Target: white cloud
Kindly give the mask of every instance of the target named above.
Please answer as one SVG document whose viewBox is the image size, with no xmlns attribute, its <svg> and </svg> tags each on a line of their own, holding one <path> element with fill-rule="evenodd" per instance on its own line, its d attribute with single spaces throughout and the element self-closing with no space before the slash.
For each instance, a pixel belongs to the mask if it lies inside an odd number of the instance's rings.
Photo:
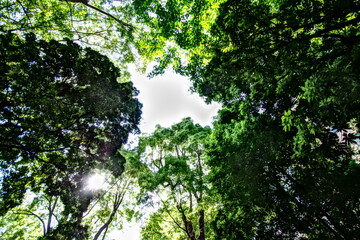
<svg viewBox="0 0 360 240">
<path fill-rule="evenodd" d="M 135 86 L 140 92 L 139 99 L 143 104 L 143 109 L 142 120 L 140 128 L 143 132 L 152 132 L 155 128 L 156 123 L 162 125 L 160 126 L 168 127 L 186 117 L 191 117 L 195 123 L 199 123 L 204 126 L 207 125 L 211 125 L 212 117 L 216 116 L 217 111 L 220 107 L 220 104 L 214 103 L 208 105 L 200 98 L 198 94 L 191 94 L 189 90 L 190 86 L 190 82 L 187 78 L 168 71 L 165 75 L 149 79 L 144 75 L 132 71 L 132 80 Z"/>
</svg>

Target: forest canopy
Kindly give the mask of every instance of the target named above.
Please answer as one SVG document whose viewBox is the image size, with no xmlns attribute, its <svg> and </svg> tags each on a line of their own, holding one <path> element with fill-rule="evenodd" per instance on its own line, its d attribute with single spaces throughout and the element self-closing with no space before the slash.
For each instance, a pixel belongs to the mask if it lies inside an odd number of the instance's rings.
<svg viewBox="0 0 360 240">
<path fill-rule="evenodd" d="M 82 217 L 94 196 L 82 195 L 81 180 L 94 168 L 111 170 L 114 179 L 131 178 L 132 186 L 140 192 L 134 195 L 133 205 L 149 205 L 154 194 L 161 199 L 156 210 L 147 219 L 142 232 L 142 239 L 359 239 L 360 231 L 360 157 L 359 152 L 360 76 L 360 2 L 355 0 L 192 0 L 79 1 L 75 0 L 17 1 L 7 0 L 0 3 L 1 56 L 0 155 L 2 173 L 0 214 L 21 205 L 27 190 L 53 197 L 59 196 L 64 207 L 63 217 L 53 232 L 45 232 L 44 237 L 88 239 L 91 223 L 85 224 Z M 211 128 L 203 127 L 186 118 L 168 128 L 158 126 L 153 133 L 142 135 L 135 148 L 119 151 L 130 133 L 136 131 L 140 120 L 141 105 L 136 98 L 137 91 L 129 80 L 125 65 L 135 62 L 139 67 L 154 60 L 157 64 L 149 75 L 163 74 L 168 67 L 191 79 L 193 91 L 201 95 L 206 102 L 218 101 L 223 105 Z M 107 227 L 111 224 L 119 205 L 114 204 L 112 209 L 101 213 L 108 216 Z M 119 191 L 102 198 L 119 204 L 123 192 Z M 123 174 L 125 161 L 128 167 Z"/>
</svg>

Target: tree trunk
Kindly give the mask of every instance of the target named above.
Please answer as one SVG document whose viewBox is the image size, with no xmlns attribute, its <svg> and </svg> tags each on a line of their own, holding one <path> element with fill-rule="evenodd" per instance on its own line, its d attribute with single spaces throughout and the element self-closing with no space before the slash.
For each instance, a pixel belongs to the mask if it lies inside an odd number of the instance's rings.
<svg viewBox="0 0 360 240">
<path fill-rule="evenodd" d="M 199 212 L 199 217 L 198 221 L 199 225 L 199 238 L 198 236 L 197 240 L 205 240 L 205 213 L 203 209 L 202 208 Z"/>
<path fill-rule="evenodd" d="M 111 215 L 111 216 L 107 222 L 99 228 L 98 232 L 96 234 L 93 239 L 94 240 L 100 239 L 99 238 L 103 231 L 107 229 L 109 225 L 112 221 L 113 217 L 113 215 Z"/>
<path fill-rule="evenodd" d="M 184 213 L 182 213 L 182 217 L 185 228 L 187 234 L 190 239 L 191 240 L 197 240 L 193 227 L 193 225 L 191 221 L 188 221 Z"/>
<path fill-rule="evenodd" d="M 50 233 L 51 231 L 51 227 L 52 217 L 54 214 L 55 209 L 59 198 L 57 195 L 55 198 L 54 204 L 51 200 L 52 200 L 52 197 L 49 201 L 49 209 L 48 207 L 49 213 L 47 225 L 47 229 L 46 233 Z"/>
</svg>

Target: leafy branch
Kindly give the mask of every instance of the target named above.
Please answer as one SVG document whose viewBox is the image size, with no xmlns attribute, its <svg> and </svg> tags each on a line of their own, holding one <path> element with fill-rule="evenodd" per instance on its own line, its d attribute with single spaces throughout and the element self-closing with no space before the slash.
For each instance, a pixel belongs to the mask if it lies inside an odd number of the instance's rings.
<svg viewBox="0 0 360 240">
<path fill-rule="evenodd" d="M 83 4 L 84 5 L 90 8 L 107 16 L 113 19 L 125 28 L 129 29 L 130 30 L 134 30 L 135 28 L 134 26 L 121 20 L 113 15 L 98 8 L 88 3 L 90 1 L 86 0 L 60 0 L 63 1 L 77 3 Z"/>
<path fill-rule="evenodd" d="M 44 221 L 40 216 L 33 212 L 28 210 L 17 210 L 19 211 L 14 211 L 14 214 L 20 214 L 25 215 L 34 216 L 40 221 L 43 228 L 43 234 L 45 235 L 47 232 L 46 226 Z"/>
</svg>

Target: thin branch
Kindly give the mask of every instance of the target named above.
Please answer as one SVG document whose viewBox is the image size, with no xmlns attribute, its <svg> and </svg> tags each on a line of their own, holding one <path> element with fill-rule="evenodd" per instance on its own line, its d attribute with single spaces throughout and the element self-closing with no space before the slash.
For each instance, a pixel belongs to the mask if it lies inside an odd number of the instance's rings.
<svg viewBox="0 0 360 240">
<path fill-rule="evenodd" d="M 3 9 L 12 7 L 16 5 L 17 4 L 9 4 L 11 5 L 7 5 L 0 8 L 0 10 L 4 10 Z"/>
<path fill-rule="evenodd" d="M 112 15 L 98 8 L 87 3 L 82 3 L 85 5 L 93 9 L 110 17 L 111 18 L 112 18 L 119 23 L 124 27 L 128 28 L 134 31 L 135 27 L 127 23 L 126 23 Z"/>
<path fill-rule="evenodd" d="M 55 215 L 53 215 L 55 219 L 57 222 L 58 224 L 60 222 L 58 216 L 54 214 Z"/>
<path fill-rule="evenodd" d="M 55 200 L 52 204 L 52 199 L 50 199 L 49 204 L 48 210 L 49 210 L 48 222 L 47 227 L 47 233 L 49 233 L 51 229 L 51 223 L 52 217 L 54 214 L 55 209 L 59 198 L 59 196 L 57 196 L 56 195 Z"/>
<path fill-rule="evenodd" d="M 190 204 L 190 211 L 193 211 L 193 205 L 192 194 L 190 190 L 189 192 L 190 200 L 189 198 Z"/>
<path fill-rule="evenodd" d="M 285 41 L 281 42 L 276 46 L 254 57 L 248 58 L 248 60 L 249 60 L 264 56 L 271 54 L 279 50 L 284 47 L 286 47 L 290 44 L 294 42 L 299 42 L 307 40 L 309 40 L 320 37 L 324 37 L 329 36 L 329 37 L 333 36 L 334 38 L 334 34 L 328 33 L 331 32 L 331 31 L 344 28 L 348 26 L 354 25 L 360 22 L 360 17 L 357 17 L 346 22 L 342 22 L 320 30 L 312 34 L 297 38 L 293 38 L 288 41 Z M 337 33 L 336 37 L 339 38 L 341 41 L 345 41 L 343 40 L 348 38 L 344 37 L 340 37 Z"/>
<path fill-rule="evenodd" d="M 89 4 L 87 0 L 60 0 L 63 1 L 76 3 L 80 3 L 88 7 L 93 9 L 98 12 L 99 12 L 113 19 L 119 23 L 121 25 L 126 28 L 131 29 L 129 30 L 133 30 L 136 28 L 130 24 L 127 23 L 119 19 L 111 14 L 100 9 L 94 6 Z"/>
<path fill-rule="evenodd" d="M 180 153 L 179 152 L 178 145 L 174 145 L 176 152 L 177 157 L 180 159 L 181 159 Z"/>
<path fill-rule="evenodd" d="M 31 20 L 26 9 L 21 2 L 22 1 L 16 0 L 17 4 L 18 2 L 19 4 L 23 10 L 26 16 L 27 17 L 30 24 L 31 26 L 32 24 Z M 23 27 L 25 24 L 24 22 Z"/>
<path fill-rule="evenodd" d="M 103 192 L 96 200 L 93 205 L 83 216 L 83 218 L 84 218 L 89 215 L 95 206 L 97 205 L 101 198 L 105 196 L 105 194 L 109 193 L 111 189 L 113 189 L 115 185 L 122 181 L 122 178 L 118 179 L 117 180 L 117 181 L 110 186 L 111 187 L 107 189 L 109 190 Z"/>
<path fill-rule="evenodd" d="M 120 206 L 124 199 L 128 185 L 130 184 L 130 180 L 128 180 L 123 186 L 121 189 L 118 189 L 115 195 L 113 205 L 113 209 L 108 219 L 99 229 L 95 235 L 93 239 L 93 240 L 97 240 L 99 238 L 103 231 L 104 231 L 104 233 L 102 239 L 104 239 L 107 232 L 108 228 L 110 224 L 113 220 Z M 115 185 L 117 182 L 114 184 Z"/>
<path fill-rule="evenodd" d="M 43 232 L 45 236 L 46 232 L 46 228 L 44 220 L 38 215 L 33 212 L 32 212 L 28 210 L 22 210 L 14 212 L 16 214 L 21 214 L 25 215 L 34 216 L 40 220 L 43 228 Z"/>
<path fill-rule="evenodd" d="M 35 151 L 24 145 L 20 145 L 4 144 L 0 144 L 0 147 L 10 149 L 14 149 L 24 150 L 28 152 L 35 153 L 52 152 L 64 150 L 68 148 L 69 147 L 65 147 L 50 149 L 43 149 L 35 150 Z"/>
<path fill-rule="evenodd" d="M 156 193 L 160 199 L 160 200 L 164 205 L 166 213 L 169 215 L 173 222 L 174 223 L 182 230 L 185 232 L 186 232 L 186 229 L 181 226 L 173 217 L 170 213 L 167 207 L 167 205 L 165 201 L 163 200 L 162 200 L 161 196 L 157 193 Z"/>
<path fill-rule="evenodd" d="M 108 226 L 107 226 L 104 232 L 102 240 L 105 240 L 106 235 L 108 230 Z"/>
</svg>

